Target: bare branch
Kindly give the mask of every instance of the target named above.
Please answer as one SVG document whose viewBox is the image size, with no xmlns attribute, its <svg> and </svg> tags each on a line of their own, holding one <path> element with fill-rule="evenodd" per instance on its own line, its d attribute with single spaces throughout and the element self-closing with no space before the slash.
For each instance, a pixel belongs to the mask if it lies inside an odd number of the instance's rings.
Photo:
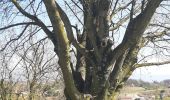
<svg viewBox="0 0 170 100">
<path fill-rule="evenodd" d="M 67 2 L 65 1 L 66 4 L 75 16 L 82 25 L 84 28 L 84 24 L 82 22 L 74 12 L 73 10 Z"/>
<path fill-rule="evenodd" d="M 112 11 L 112 13 L 116 11 L 115 10 L 117 6 L 119 0 L 116 0 L 114 7 Z M 112 2 L 113 2 L 113 1 L 112 0 Z M 111 15 L 112 17 L 112 14 Z"/>
<path fill-rule="evenodd" d="M 71 0 L 80 10 L 84 12 L 84 11 L 75 1 Z"/>
<path fill-rule="evenodd" d="M 110 19 L 112 19 L 115 14 L 120 11 L 127 8 L 132 2 L 133 1 L 130 2 L 124 6 L 123 7 L 119 7 L 119 8 L 114 10 L 114 8 L 110 16 Z"/>
<path fill-rule="evenodd" d="M 31 19 L 35 21 L 39 27 L 41 27 L 45 33 L 46 33 L 53 43 L 57 42 L 56 41 L 56 37 L 53 36 L 53 34 L 46 26 L 42 21 L 35 16 L 32 15 L 25 11 L 24 12 L 24 8 L 23 10 L 22 8 L 16 0 L 12 0 L 12 2 L 22 14 Z"/>
<path fill-rule="evenodd" d="M 130 14 L 127 15 L 121 19 L 116 23 L 115 24 L 114 26 L 109 29 L 109 31 L 113 31 L 119 28 L 119 27 L 130 19 Z M 138 7 L 134 9 L 133 14 L 135 14 L 139 12 L 140 8 Z"/>
<path fill-rule="evenodd" d="M 134 0 L 132 0 L 132 4 L 130 14 L 130 22 L 133 18 L 134 12 L 135 3 L 137 2 Z"/>
<path fill-rule="evenodd" d="M 166 27 L 165 25 L 157 24 L 149 24 L 149 26 L 155 26 L 156 27 L 157 26 L 168 29 L 169 31 L 170 29 L 170 27 Z"/>
<path fill-rule="evenodd" d="M 134 65 L 136 69 L 137 68 L 149 66 L 157 66 L 161 65 L 170 64 L 170 61 L 162 61 L 164 62 L 159 62 L 147 63 L 143 63 Z"/>
<path fill-rule="evenodd" d="M 143 13 L 145 4 L 145 0 L 142 0 L 141 11 L 141 13 Z"/>
<path fill-rule="evenodd" d="M 19 39 L 24 33 L 28 27 L 30 25 L 26 25 L 22 32 L 16 37 L 18 38 L 14 38 L 7 42 L 3 48 L 1 49 L 0 50 L 1 51 L 3 51 L 10 43 L 15 41 Z"/>
<path fill-rule="evenodd" d="M 21 22 L 23 23 L 18 23 L 10 25 L 9 25 L 5 27 L 0 28 L 0 30 L 4 30 L 10 28 L 17 26 L 24 25 L 28 25 L 33 24 L 31 25 L 36 25 L 36 23 L 34 22 Z"/>
</svg>

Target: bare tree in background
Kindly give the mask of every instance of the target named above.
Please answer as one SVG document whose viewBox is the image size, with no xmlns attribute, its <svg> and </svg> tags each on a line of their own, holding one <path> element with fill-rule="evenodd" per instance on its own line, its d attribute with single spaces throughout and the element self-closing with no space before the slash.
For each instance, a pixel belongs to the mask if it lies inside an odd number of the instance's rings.
<svg viewBox="0 0 170 100">
<path fill-rule="evenodd" d="M 29 38 L 29 33 L 25 34 L 27 28 L 31 25 L 35 25 L 40 32 L 33 32 L 32 36 L 38 34 L 39 38 L 45 37 L 44 32 L 54 45 L 54 52 L 58 55 L 59 59 L 58 63 L 62 71 L 65 87 L 65 95 L 68 100 L 88 100 L 92 99 L 97 100 L 114 100 L 117 93 L 122 87 L 124 83 L 130 76 L 135 69 L 144 66 L 161 65 L 170 63 L 169 58 L 169 24 L 169 7 L 170 1 L 166 0 L 70 0 L 66 1 L 62 0 L 27 0 L 23 1 L 15 0 L 11 0 L 11 2 L 1 2 L 3 10 L 2 21 L 3 22 L 0 29 L 3 34 L 10 33 L 14 35 L 6 44 L 0 49 L 3 51 L 11 45 L 15 40 L 20 40 L 18 47 L 26 42 Z M 166 58 L 162 61 L 156 62 L 146 62 L 145 60 L 156 55 L 157 58 L 160 55 Z M 71 56 L 72 51 L 76 59 L 76 64 L 72 63 L 73 59 Z M 148 48 L 147 54 L 142 53 L 143 48 Z M 10 32 L 7 30 L 12 27 L 17 31 Z M 72 14 L 73 17 L 67 16 Z M 18 27 L 21 31 L 17 30 Z M 66 9 L 63 9 L 65 5 Z M 16 48 L 15 50 L 20 50 Z"/>
<path fill-rule="evenodd" d="M 38 95 L 41 96 L 39 92 L 41 92 L 41 89 L 39 87 L 44 84 L 44 83 L 49 80 L 43 80 L 43 78 L 48 79 L 48 77 L 56 77 L 54 76 L 50 76 L 50 74 L 54 73 L 55 71 L 57 75 L 56 68 L 57 70 L 57 65 L 56 61 L 57 61 L 56 57 L 53 53 L 51 54 L 47 51 L 46 53 L 46 51 L 48 48 L 44 46 L 47 46 L 47 41 L 40 41 L 36 43 L 34 43 L 34 39 L 32 38 L 30 38 L 28 42 L 28 46 L 26 42 L 25 44 L 22 48 L 22 51 L 18 51 L 16 54 L 21 58 L 22 62 L 21 66 L 23 67 L 23 73 L 27 81 L 29 92 L 28 100 L 35 100 Z M 48 53 L 50 54 L 47 54 Z"/>
<path fill-rule="evenodd" d="M 11 58 L 9 57 L 8 56 L 7 52 L 2 52 L 4 53 L 0 53 L 0 98 L 3 100 L 12 100 L 12 95 L 15 94 L 14 91 L 15 87 L 18 82 L 13 76 L 14 73 L 12 72 L 14 71 L 16 67 L 15 65 L 13 66 L 10 65 L 12 64 L 8 61 L 13 61 L 9 59 Z"/>
</svg>

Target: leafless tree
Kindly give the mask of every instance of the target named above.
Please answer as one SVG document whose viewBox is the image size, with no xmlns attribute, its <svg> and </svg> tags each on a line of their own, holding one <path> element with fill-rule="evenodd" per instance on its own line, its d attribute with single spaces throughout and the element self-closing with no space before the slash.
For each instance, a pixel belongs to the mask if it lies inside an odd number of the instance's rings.
<svg viewBox="0 0 170 100">
<path fill-rule="evenodd" d="M 2 52 L 4 53 L 0 53 L 0 95 L 2 100 L 12 100 L 12 94 L 14 93 L 14 89 L 16 85 L 18 82 L 13 76 L 14 73 L 13 73 L 16 67 L 17 66 L 11 66 L 11 63 L 9 63 L 13 61 L 9 59 L 11 58 L 9 56 L 8 58 L 8 53 L 6 52 Z"/>
<path fill-rule="evenodd" d="M 36 92 L 41 92 L 41 89 L 39 88 L 38 87 L 47 81 L 43 81 L 43 77 L 44 78 L 48 79 L 49 75 L 53 73 L 57 71 L 57 65 L 56 61 L 57 61 L 56 57 L 54 53 L 51 54 L 47 51 L 45 50 L 50 49 L 44 46 L 47 46 L 47 41 L 40 41 L 36 43 L 34 43 L 34 39 L 32 38 L 28 40 L 28 45 L 27 47 L 27 43 L 22 47 L 22 51 L 15 52 L 22 60 L 22 64 L 20 64 L 23 68 L 23 75 L 24 75 L 26 79 L 28 84 L 29 94 L 29 100 L 34 100 L 36 95 L 41 94 Z M 55 77 L 54 75 L 53 77 Z"/>
<path fill-rule="evenodd" d="M 88 100 L 92 99 L 97 100 L 114 100 L 117 93 L 124 83 L 130 76 L 135 69 L 140 67 L 147 66 L 170 64 L 169 57 L 169 21 L 168 23 L 170 13 L 169 8 L 170 1 L 166 0 L 70 0 L 66 1 L 62 0 L 27 0 L 23 1 L 17 0 L 11 0 L 11 2 L 1 2 L 2 7 L 4 10 L 2 16 L 2 22 L 1 26 L 5 26 L 0 29 L 3 34 L 13 34 L 7 43 L 4 43 L 0 51 L 3 51 L 12 45 L 14 41 L 19 40 L 18 47 L 13 50 L 19 50 L 20 46 L 29 41 L 30 37 L 37 35 L 41 39 L 45 37 L 44 32 L 54 46 L 54 51 L 59 58 L 58 63 L 62 71 L 65 87 L 65 95 L 68 100 Z M 33 26 L 37 27 L 37 32 L 26 33 L 28 27 Z M 160 60 L 151 60 L 157 62 L 148 62 L 148 60 L 154 57 L 162 59 Z M 13 32 L 8 31 L 9 28 L 14 28 Z M 72 63 L 74 59 L 76 59 L 76 63 Z M 14 29 L 19 27 L 20 31 L 16 29 Z M 72 57 L 71 53 L 76 57 Z"/>
</svg>

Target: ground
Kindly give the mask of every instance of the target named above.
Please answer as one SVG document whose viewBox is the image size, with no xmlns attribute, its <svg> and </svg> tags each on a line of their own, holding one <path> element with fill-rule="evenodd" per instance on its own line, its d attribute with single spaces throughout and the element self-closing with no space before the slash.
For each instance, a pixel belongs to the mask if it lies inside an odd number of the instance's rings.
<svg viewBox="0 0 170 100">
<path fill-rule="evenodd" d="M 170 89 L 168 88 L 163 88 L 165 89 L 160 88 L 152 89 L 148 89 L 141 87 L 124 87 L 120 92 L 119 97 L 118 95 L 118 100 L 134 100 L 136 98 L 140 98 L 140 100 L 160 100 L 160 92 L 161 90 L 165 90 L 164 95 L 164 99 L 162 100 L 170 100 Z"/>
</svg>

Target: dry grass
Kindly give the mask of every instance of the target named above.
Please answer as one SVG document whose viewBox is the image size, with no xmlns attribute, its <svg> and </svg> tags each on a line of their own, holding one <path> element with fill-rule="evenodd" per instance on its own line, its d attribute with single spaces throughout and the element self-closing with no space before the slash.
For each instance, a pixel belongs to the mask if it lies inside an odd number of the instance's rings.
<svg viewBox="0 0 170 100">
<path fill-rule="evenodd" d="M 145 91 L 145 89 L 141 87 L 124 87 L 121 91 L 121 93 L 136 93 L 140 92 Z"/>
</svg>

